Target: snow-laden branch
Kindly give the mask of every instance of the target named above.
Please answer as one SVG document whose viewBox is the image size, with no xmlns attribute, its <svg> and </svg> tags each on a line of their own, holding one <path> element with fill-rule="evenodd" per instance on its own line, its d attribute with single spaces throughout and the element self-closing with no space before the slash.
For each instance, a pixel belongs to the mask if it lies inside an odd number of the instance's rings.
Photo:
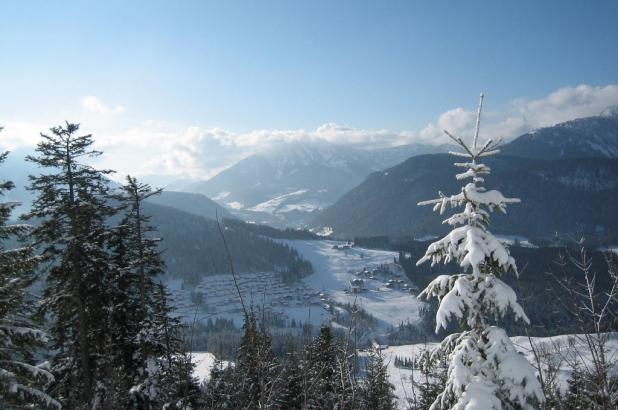
<svg viewBox="0 0 618 410">
<path fill-rule="evenodd" d="M 503 317 L 512 311 L 516 319 L 529 324 L 529 320 L 520 304 L 519 305 L 515 291 L 494 275 L 484 274 L 477 276 L 462 274 L 464 275 L 440 275 L 429 284 L 418 297 L 428 299 L 434 297 L 439 299 L 440 303 L 436 317 L 436 333 L 442 328 L 446 329 L 449 320 L 454 317 L 464 321 L 472 328 L 482 325 L 484 321 L 484 315 L 499 317 Z"/>
<path fill-rule="evenodd" d="M 461 267 L 465 269 L 471 268 L 474 274 L 478 274 L 481 270 L 483 264 L 496 263 L 498 267 L 506 271 L 512 270 L 513 272 L 518 273 L 514 259 L 511 257 L 505 244 L 497 238 L 490 232 L 478 226 L 465 225 L 454 229 L 443 238 L 430 244 L 424 256 L 417 262 L 417 266 L 427 261 L 431 261 L 432 266 L 444 260 L 444 264 L 453 261 L 458 261 Z"/>
</svg>

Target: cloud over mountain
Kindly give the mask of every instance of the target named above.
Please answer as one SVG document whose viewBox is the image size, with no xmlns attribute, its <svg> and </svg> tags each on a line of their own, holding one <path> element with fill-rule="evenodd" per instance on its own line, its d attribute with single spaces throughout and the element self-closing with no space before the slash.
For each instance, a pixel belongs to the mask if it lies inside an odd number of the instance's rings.
<svg viewBox="0 0 618 410">
<path fill-rule="evenodd" d="M 98 148 L 106 152 L 100 164 L 118 170 L 122 173 L 176 175 L 180 177 L 207 178 L 241 159 L 284 142 L 318 142 L 348 144 L 362 148 L 391 146 L 415 142 L 440 144 L 448 142 L 441 129 L 447 129 L 455 135 L 469 136 L 473 133 L 476 106 L 456 107 L 444 112 L 420 130 L 363 129 L 327 121 L 313 130 L 297 129 L 260 129 L 238 132 L 222 128 L 170 123 L 163 120 L 138 121 L 131 118 L 123 105 L 104 102 L 97 96 L 86 96 L 80 101 L 80 105 L 72 110 L 65 109 L 56 116 L 31 121 L 0 119 L 5 128 L 0 143 L 0 148 L 15 148 L 33 145 L 38 139 L 38 133 L 57 123 L 59 118 L 83 123 L 85 132 L 95 133 Z M 497 110 L 486 112 L 482 126 L 484 134 L 509 139 L 534 129 L 581 117 L 596 115 L 609 106 L 618 105 L 618 83 L 604 86 L 581 85 L 561 88 L 539 99 L 516 99 Z"/>
</svg>

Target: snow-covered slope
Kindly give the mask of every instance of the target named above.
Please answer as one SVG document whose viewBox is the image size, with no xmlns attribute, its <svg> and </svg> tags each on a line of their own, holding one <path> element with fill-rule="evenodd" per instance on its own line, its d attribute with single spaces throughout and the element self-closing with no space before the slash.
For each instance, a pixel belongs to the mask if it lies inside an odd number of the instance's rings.
<svg viewBox="0 0 618 410">
<path fill-rule="evenodd" d="M 539 129 L 521 136 L 500 149 L 505 154 L 541 159 L 595 158 L 618 158 L 618 107 L 610 107 L 597 116 L 576 119 L 548 127 Z"/>
</svg>

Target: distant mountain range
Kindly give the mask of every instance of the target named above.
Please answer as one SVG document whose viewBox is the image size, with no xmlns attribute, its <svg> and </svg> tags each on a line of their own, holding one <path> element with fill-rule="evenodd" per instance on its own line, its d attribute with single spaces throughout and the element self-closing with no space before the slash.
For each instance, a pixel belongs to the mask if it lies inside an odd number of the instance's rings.
<svg viewBox="0 0 618 410">
<path fill-rule="evenodd" d="M 618 217 L 614 207 L 618 200 L 618 109 L 609 109 L 600 116 L 579 119 L 549 127 L 522 136 L 501 148 L 504 154 L 487 160 L 492 169 L 492 175 L 487 178 L 488 185 L 502 191 L 507 195 L 521 198 L 523 203 L 510 206 L 507 216 L 496 216 L 492 223 L 494 232 L 514 234 L 544 239 L 555 233 L 564 234 L 582 232 L 600 237 L 607 237 L 618 231 Z M 384 235 L 412 235 L 418 237 L 440 234 L 446 230 L 441 221 L 447 217 L 431 213 L 430 207 L 418 207 L 417 202 L 435 197 L 439 189 L 446 194 L 459 192 L 461 184 L 453 178 L 457 170 L 452 164 L 456 158 L 442 154 L 417 156 L 389 169 L 374 173 L 314 218 L 310 223 L 315 229 L 332 228 L 334 235 L 341 237 Z"/>
<path fill-rule="evenodd" d="M 248 157 L 210 179 L 188 185 L 183 190 L 205 194 L 247 220 L 271 224 L 275 226 L 302 225 L 309 217 L 325 207 L 333 203 L 344 193 L 358 184 L 372 172 L 392 166 L 414 155 L 448 151 L 451 147 L 447 145 L 437 146 L 421 144 L 412 144 L 379 149 L 363 150 L 344 145 L 321 143 L 288 143 L 259 154 Z"/>
</svg>

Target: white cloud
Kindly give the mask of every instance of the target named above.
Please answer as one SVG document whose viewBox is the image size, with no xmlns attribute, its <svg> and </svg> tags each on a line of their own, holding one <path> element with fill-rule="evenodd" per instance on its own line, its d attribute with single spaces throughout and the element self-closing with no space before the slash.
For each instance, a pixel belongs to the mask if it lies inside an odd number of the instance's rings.
<svg viewBox="0 0 618 410">
<path fill-rule="evenodd" d="M 416 142 L 441 143 L 449 142 L 442 129 L 464 138 L 471 138 L 475 124 L 476 98 L 471 99 L 470 107 L 448 109 L 420 131 L 396 131 L 385 129 L 360 129 L 331 122 L 325 123 L 314 130 L 294 129 L 263 129 L 246 132 L 235 132 L 217 127 L 211 128 L 175 124 L 163 121 L 130 122 L 126 116 L 104 115 L 99 114 L 120 114 L 125 110 L 120 106 L 110 107 L 91 95 L 81 100 L 82 113 L 76 116 L 84 125 L 83 132 L 94 132 L 97 147 L 106 153 L 100 160 L 103 166 L 119 170 L 119 174 L 131 173 L 136 175 L 157 174 L 207 178 L 247 156 L 281 143 L 290 142 L 321 142 L 353 144 L 360 147 L 387 146 Z M 618 104 L 618 84 L 599 87 L 581 85 L 561 88 L 540 99 L 516 99 L 499 109 L 492 109 L 491 94 L 487 97 L 481 130 L 482 136 L 512 138 L 534 129 L 576 118 L 599 114 L 606 107 Z M 26 145 L 34 145 L 38 140 L 39 132 L 44 131 L 58 120 L 33 122 L 19 121 L 4 122 L 0 118 L 0 124 L 6 128 L 0 135 L 0 148 L 14 148 Z"/>
<path fill-rule="evenodd" d="M 125 107 L 121 105 L 116 105 L 112 107 L 106 105 L 102 103 L 100 99 L 94 96 L 86 96 L 81 100 L 81 104 L 83 108 L 89 111 L 105 114 L 110 113 L 115 113 L 119 114 L 125 112 Z"/>
<path fill-rule="evenodd" d="M 598 115 L 607 107 L 618 105 L 618 85 L 610 85 L 602 87 L 596 87 L 588 85 L 581 85 L 574 87 L 566 87 L 559 89 L 540 99 L 517 99 L 508 104 L 505 109 L 498 111 L 485 111 L 481 128 L 481 134 L 495 138 L 510 139 L 535 129 L 549 126 L 576 118 Z M 420 139 L 429 142 L 447 142 L 448 138 L 444 136 L 442 130 L 446 129 L 453 134 L 464 137 L 472 135 L 475 124 L 474 119 L 476 114 L 475 109 L 456 108 L 443 113 L 435 124 L 431 123 L 419 132 Z M 487 106 L 492 106 L 489 99 Z"/>
</svg>

